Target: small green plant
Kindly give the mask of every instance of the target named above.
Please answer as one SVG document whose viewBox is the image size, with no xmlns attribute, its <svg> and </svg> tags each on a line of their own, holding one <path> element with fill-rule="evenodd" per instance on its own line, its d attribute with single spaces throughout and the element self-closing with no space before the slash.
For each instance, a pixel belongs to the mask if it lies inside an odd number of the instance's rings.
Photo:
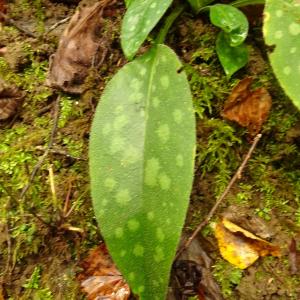
<svg viewBox="0 0 300 300">
<path fill-rule="evenodd" d="M 23 284 L 23 287 L 27 289 L 37 289 L 39 288 L 39 284 L 41 275 L 41 267 L 37 266 L 36 266 L 30 278 L 28 279 L 27 280 L 25 284 Z"/>
<path fill-rule="evenodd" d="M 174 21 L 187 6 L 182 2 L 176 6 L 165 19 L 156 37 L 151 37 L 152 44 L 142 56 L 135 58 L 141 46 L 172 4 L 172 0 L 125 0 L 127 10 L 122 22 L 121 43 L 123 51 L 128 60 L 134 60 L 126 65 L 114 76 L 105 89 L 95 115 L 91 131 L 89 156 L 90 160 L 91 190 L 95 212 L 100 228 L 112 257 L 135 293 L 142 299 L 165 299 L 170 271 L 186 213 L 193 177 L 193 172 L 195 141 L 195 119 L 191 94 L 184 69 L 176 55 L 172 50 L 163 44 L 166 36 Z M 187 0 L 197 14 L 209 11 L 210 21 L 221 30 L 216 41 L 216 52 L 228 78 L 248 62 L 248 52 L 244 42 L 248 33 L 248 20 L 237 7 L 265 2 L 261 1 L 237 0 L 230 5 L 218 4 L 211 5 L 211 0 Z M 299 4 L 295 0 L 285 1 L 279 0 L 276 5 L 268 1 L 265 10 L 267 17 L 270 11 L 275 15 L 287 10 L 291 21 L 284 17 L 285 30 L 290 33 L 290 38 L 279 37 L 278 50 L 285 41 L 290 42 L 270 58 L 275 67 L 281 59 L 280 69 L 273 68 L 280 80 L 282 71 L 286 76 L 294 76 L 294 80 L 282 85 L 294 102 L 300 107 L 298 77 L 300 67 L 283 63 L 287 57 L 286 46 L 292 55 L 300 48 L 294 38 L 300 33 L 300 27 L 295 18 L 299 18 Z M 221 165 L 223 170 L 227 170 L 225 160 L 228 153 L 220 153 L 220 142 L 239 143 L 229 125 L 226 131 L 228 137 L 226 141 L 217 135 L 207 153 L 199 151 L 200 160 L 210 160 L 212 169 L 216 163 Z M 238 283 L 243 273 L 239 270 L 231 270 L 224 288 L 227 295 L 232 286 Z M 265 19 L 265 35 L 270 45 L 274 42 L 269 36 L 269 32 L 279 36 L 277 26 Z M 217 178 L 218 186 L 224 187 L 229 178 L 229 171 Z M 203 108 L 199 107 L 198 113 L 201 118 Z M 210 109 L 210 104 L 203 103 L 203 107 Z"/>
<path fill-rule="evenodd" d="M 232 295 L 234 287 L 238 285 L 240 282 L 243 274 L 242 270 L 233 266 L 227 262 L 221 259 L 219 259 L 213 267 L 213 275 L 221 286 L 222 292 L 225 297 L 229 297 Z"/>
<path fill-rule="evenodd" d="M 40 285 L 41 274 L 42 270 L 40 266 L 36 266 L 34 269 L 32 274 L 30 278 L 26 280 L 26 283 L 22 285 L 24 286 L 22 287 L 26 289 L 24 296 L 26 299 L 31 298 L 45 300 L 52 300 L 53 296 L 49 288 L 41 288 Z M 34 296 L 32 295 L 34 292 Z"/>
</svg>

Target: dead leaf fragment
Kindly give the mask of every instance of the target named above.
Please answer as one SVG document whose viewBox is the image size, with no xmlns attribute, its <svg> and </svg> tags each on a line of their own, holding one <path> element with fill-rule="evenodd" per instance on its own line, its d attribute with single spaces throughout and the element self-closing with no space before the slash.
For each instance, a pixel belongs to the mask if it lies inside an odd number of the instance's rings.
<svg viewBox="0 0 300 300">
<path fill-rule="evenodd" d="M 223 300 L 223 297 L 220 288 L 211 272 L 211 267 L 213 262 L 204 248 L 204 244 L 207 247 L 206 241 L 195 238 L 190 245 L 178 258 L 173 264 L 170 280 L 170 284 L 168 293 L 167 300 L 178 300 L 187 299 L 189 295 L 195 295 L 198 300 Z M 180 249 L 189 237 L 189 236 L 184 233 L 181 238 L 181 242 L 178 249 Z"/>
<path fill-rule="evenodd" d="M 293 237 L 289 246 L 289 259 L 291 274 L 294 275 L 298 273 L 300 262 L 300 251 L 298 250 L 297 249 L 297 243 L 295 239 Z"/>
<path fill-rule="evenodd" d="M 60 40 L 58 48 L 55 54 L 51 56 L 48 77 L 46 83 L 50 86 L 70 93 L 79 94 L 84 91 L 84 81 L 88 74 L 90 67 L 98 65 L 100 61 L 104 59 L 105 50 L 101 44 L 101 39 L 99 35 L 102 22 L 102 11 L 104 6 L 107 1 L 105 0 L 97 3 L 91 7 L 83 7 L 77 10 L 71 19 Z"/>
<path fill-rule="evenodd" d="M 250 90 L 251 82 L 252 84 L 253 78 L 247 77 L 239 82 L 233 89 L 230 95 L 226 101 L 224 107 L 223 112 L 220 114 L 225 118 L 236 122 L 240 125 L 247 128 L 251 136 L 255 136 L 260 131 L 263 124 L 267 118 L 272 105 L 272 101 L 271 97 L 268 92 L 265 88 L 259 88 L 253 91 Z"/>
<path fill-rule="evenodd" d="M 256 236 L 250 232 L 244 229 L 224 218 L 223 220 L 216 225 L 215 230 L 215 235 L 218 241 L 219 248 L 221 253 L 222 257 L 228 261 L 232 264 L 242 269 L 249 267 L 251 265 L 261 256 L 271 255 L 276 256 L 280 256 L 280 251 L 279 247 L 272 244 Z"/>
<path fill-rule="evenodd" d="M 102 244 L 95 249 L 91 251 L 89 255 L 82 263 L 83 272 L 79 274 L 78 279 L 81 283 L 82 290 L 87 294 L 87 300 L 99 300 L 103 299 L 120 300 L 125 300 L 129 299 L 130 293 L 130 289 L 128 285 L 121 274 L 117 269 L 108 253 L 108 252 L 104 244 Z"/>
<path fill-rule="evenodd" d="M 11 117 L 17 113 L 18 109 L 21 105 L 24 97 L 24 93 L 17 89 L 17 87 L 7 84 L 4 80 L 0 79 L 0 120 L 5 120 Z"/>
</svg>

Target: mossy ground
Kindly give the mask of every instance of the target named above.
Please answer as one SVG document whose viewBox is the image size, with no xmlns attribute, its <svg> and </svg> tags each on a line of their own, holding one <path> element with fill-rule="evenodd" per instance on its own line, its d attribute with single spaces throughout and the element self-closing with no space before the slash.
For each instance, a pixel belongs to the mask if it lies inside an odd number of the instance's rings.
<svg viewBox="0 0 300 300">
<path fill-rule="evenodd" d="M 123 58 L 120 49 L 116 46 L 118 55 L 110 58 L 101 68 L 101 78 L 97 76 L 97 84 L 93 82 L 94 74 L 89 77 L 88 84 L 94 88 L 80 97 L 61 94 L 59 123 L 53 150 L 44 162 L 24 198 L 20 200 L 20 193 L 29 181 L 32 170 L 47 147 L 53 124 L 53 106 L 57 94 L 44 85 L 48 64 L 48 57 L 55 49 L 61 29 L 46 39 L 25 38 L 14 27 L 4 26 L 0 33 L 0 43 L 10 48 L 16 47 L 20 50 L 12 52 L 19 57 L 0 58 L 0 75 L 7 81 L 15 84 L 27 92 L 25 102 L 14 124 L 3 123 L 0 132 L 0 280 L 9 299 L 80 299 L 81 297 L 75 277 L 80 259 L 101 240 L 92 209 L 89 189 L 87 148 L 90 125 L 95 106 L 105 82 L 118 68 L 116 62 Z M 263 136 L 242 177 L 234 187 L 215 216 L 214 223 L 224 210 L 258 217 L 274 228 L 271 240 L 283 248 L 284 255 L 280 258 L 262 258 L 247 270 L 239 271 L 220 257 L 217 247 L 210 247 L 209 254 L 215 261 L 213 271 L 226 299 L 300 299 L 300 276 L 290 274 L 287 256 L 289 242 L 293 236 L 299 240 L 300 218 L 300 189 L 299 178 L 300 154 L 299 150 L 300 132 L 300 115 L 278 85 L 267 62 L 266 53 L 262 46 L 260 27 L 254 27 L 248 41 L 251 63 L 230 79 L 226 78 L 218 62 L 214 47 L 217 30 L 200 19 L 186 13 L 175 25 L 168 36 L 168 43 L 184 61 L 194 98 L 194 105 L 197 117 L 197 152 L 195 178 L 190 210 L 187 219 L 185 230 L 189 233 L 201 222 L 240 164 L 250 145 L 248 141 L 246 130 L 233 123 L 223 120 L 220 115 L 224 102 L 231 90 L 238 80 L 246 76 L 254 76 L 255 86 L 266 86 L 272 95 L 273 103 L 271 114 L 262 131 Z M 55 18 L 73 13 L 74 7 L 40 0 L 31 1 L 19 0 L 10 5 L 11 16 L 38 34 L 45 32 L 46 27 L 55 22 Z M 203 231 L 203 235 L 208 244 L 216 244 L 212 231 L 208 225 Z M 111 35 L 119 31 L 117 24 Z M 66 209 L 72 211 L 66 218 Z M 64 208 L 69 200 L 68 208 Z"/>
</svg>

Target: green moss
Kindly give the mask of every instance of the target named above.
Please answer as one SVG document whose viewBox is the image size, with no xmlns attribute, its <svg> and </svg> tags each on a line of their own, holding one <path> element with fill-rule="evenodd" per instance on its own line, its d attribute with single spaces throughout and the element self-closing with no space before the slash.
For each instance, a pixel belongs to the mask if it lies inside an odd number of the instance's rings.
<svg viewBox="0 0 300 300">
<path fill-rule="evenodd" d="M 213 267 L 213 275 L 221 287 L 223 295 L 228 299 L 234 299 L 236 298 L 232 298 L 234 292 L 234 288 L 240 283 L 243 273 L 244 272 L 240 269 L 236 268 L 227 262 L 221 259 L 218 259 Z"/>
<path fill-rule="evenodd" d="M 233 171 L 237 168 L 238 162 L 236 158 L 235 147 L 241 144 L 241 140 L 235 132 L 235 129 L 226 122 L 219 119 L 206 119 L 201 122 L 201 131 L 205 132 L 207 130 L 208 132 L 203 138 L 200 132 L 200 138 L 197 146 L 197 159 L 201 169 L 202 177 L 204 177 L 208 172 L 216 172 L 214 183 L 214 191 L 216 196 L 220 195 L 224 190 L 229 181 Z"/>
</svg>

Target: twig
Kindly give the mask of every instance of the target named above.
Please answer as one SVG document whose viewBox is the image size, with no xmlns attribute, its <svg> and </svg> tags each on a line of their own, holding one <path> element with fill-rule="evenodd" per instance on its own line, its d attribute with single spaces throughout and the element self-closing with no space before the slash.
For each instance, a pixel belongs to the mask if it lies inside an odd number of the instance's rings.
<svg viewBox="0 0 300 300">
<path fill-rule="evenodd" d="M 67 22 L 71 19 L 71 16 L 69 16 L 59 21 L 53 25 L 46 31 L 45 35 L 49 34 L 52 31 L 61 25 Z"/>
<path fill-rule="evenodd" d="M 50 149 L 49 148 L 49 153 L 56 155 L 59 155 L 64 156 L 70 159 L 75 160 L 81 161 L 85 161 L 88 159 L 80 157 L 75 157 L 62 150 L 56 149 L 52 149 L 54 148 Z M 45 151 L 45 148 L 42 146 L 36 146 L 36 150 L 43 151 Z"/>
<path fill-rule="evenodd" d="M 254 139 L 252 144 L 242 163 L 232 178 L 224 191 L 210 211 L 206 217 L 198 226 L 191 236 L 185 243 L 181 249 L 177 252 L 175 259 L 177 259 L 182 253 L 186 248 L 188 248 L 191 243 L 204 226 L 206 226 L 215 213 L 221 203 L 227 195 L 230 190 L 236 181 L 241 178 L 242 173 L 246 165 L 257 145 L 259 141 L 262 136 L 262 134 L 257 134 Z"/>
<path fill-rule="evenodd" d="M 20 194 L 19 199 L 22 200 L 30 187 L 31 186 L 36 175 L 39 170 L 47 157 L 54 143 L 54 140 L 58 125 L 59 118 L 59 114 L 60 96 L 58 96 L 56 100 L 55 107 L 53 125 L 49 141 L 47 148 L 42 156 L 34 167 L 32 172 L 28 183 L 22 190 Z M 35 211 L 30 210 L 30 213 L 43 223 L 48 226 L 51 226 L 46 222 L 34 212 Z"/>
<path fill-rule="evenodd" d="M 69 181 L 68 186 L 69 184 L 67 195 L 66 197 L 64 206 L 63 211 L 63 217 L 64 219 L 66 215 L 67 215 L 69 207 L 70 201 L 71 192 L 72 188 L 72 181 Z"/>
<path fill-rule="evenodd" d="M 8 222 L 7 220 L 5 228 L 6 232 L 7 240 L 7 258 L 6 267 L 4 273 L 5 274 L 9 274 L 9 276 L 11 275 L 10 268 L 11 259 L 12 255 L 12 249 L 11 238 L 9 232 L 9 227 Z"/>
<path fill-rule="evenodd" d="M 28 36 L 35 38 L 37 38 L 37 36 L 35 34 L 19 25 L 19 24 L 10 18 L 5 14 L 2 12 L 0 12 L 0 17 L 4 19 L 5 23 L 6 23 L 13 26 L 23 33 L 27 35 Z"/>
</svg>

